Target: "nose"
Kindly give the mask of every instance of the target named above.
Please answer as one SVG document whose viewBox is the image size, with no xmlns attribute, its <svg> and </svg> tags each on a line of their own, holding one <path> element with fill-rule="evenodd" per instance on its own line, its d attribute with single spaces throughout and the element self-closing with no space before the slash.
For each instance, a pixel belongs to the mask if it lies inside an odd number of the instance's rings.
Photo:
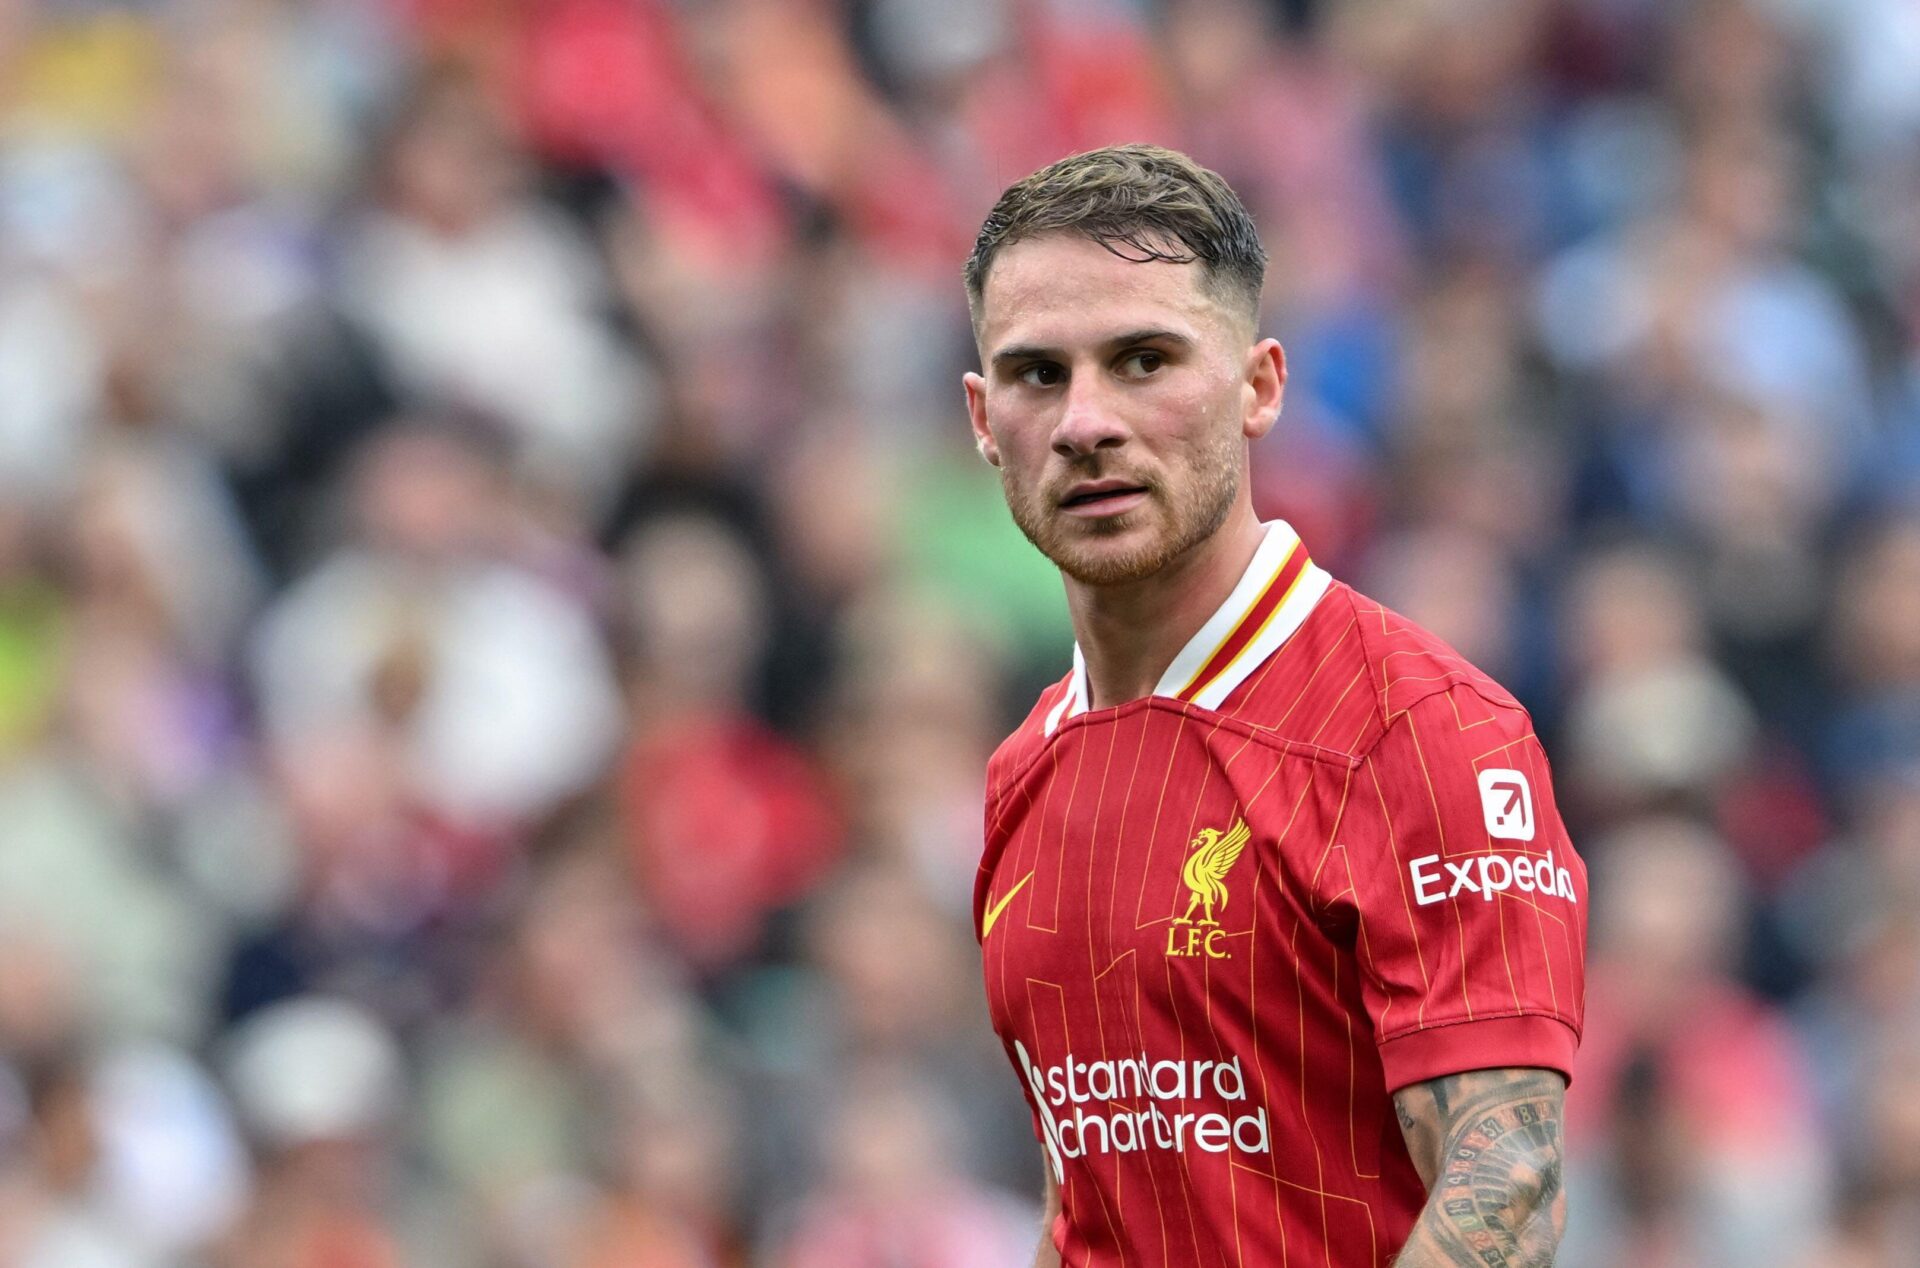
<svg viewBox="0 0 1920 1268">
<path fill-rule="evenodd" d="M 1092 376 L 1077 376 L 1069 386 L 1063 410 L 1052 436 L 1052 449 L 1058 454 L 1069 459 L 1085 457 L 1099 450 L 1120 447 L 1128 437 L 1128 430 L 1119 420 L 1109 401 L 1104 400 L 1096 384 L 1086 382 Z"/>
</svg>

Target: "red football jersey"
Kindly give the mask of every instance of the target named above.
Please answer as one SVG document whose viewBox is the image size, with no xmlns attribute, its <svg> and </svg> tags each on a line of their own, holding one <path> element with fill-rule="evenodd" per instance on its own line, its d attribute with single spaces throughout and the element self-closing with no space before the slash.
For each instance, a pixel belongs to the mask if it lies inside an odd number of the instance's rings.
<svg viewBox="0 0 1920 1268">
<path fill-rule="evenodd" d="M 1556 812 L 1547 762 L 1526 713 L 1510 695 L 1433 636 L 1326 575 L 1284 523 L 1274 523 L 1235 592 L 1178 656 L 1151 697 L 1089 711 L 1081 659 L 996 753 L 989 768 L 985 850 L 974 898 L 992 1019 L 1025 1089 L 1064 1210 L 1051 1233 L 1066 1265 L 1388 1265 L 1427 1198 L 1390 1105 L 1393 1089 L 1477 1067 L 1538 1066 L 1569 1073 L 1582 1018 L 1586 877 Z"/>
</svg>

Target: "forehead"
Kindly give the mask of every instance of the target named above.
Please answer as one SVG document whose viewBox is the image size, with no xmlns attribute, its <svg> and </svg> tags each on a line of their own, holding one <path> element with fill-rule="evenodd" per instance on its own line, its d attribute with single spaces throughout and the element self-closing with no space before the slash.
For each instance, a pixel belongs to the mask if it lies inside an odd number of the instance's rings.
<svg viewBox="0 0 1920 1268">
<path fill-rule="evenodd" d="M 1065 347 L 1099 341 L 1121 331 L 1163 328 L 1181 331 L 1198 341 L 1223 330 L 1229 319 L 1225 306 L 1205 289 L 1201 264 L 1128 260 L 1085 237 L 1071 234 L 1052 234 L 1017 242 L 1001 250 L 994 259 L 981 289 L 979 341 L 984 354 L 1007 344 Z"/>
</svg>

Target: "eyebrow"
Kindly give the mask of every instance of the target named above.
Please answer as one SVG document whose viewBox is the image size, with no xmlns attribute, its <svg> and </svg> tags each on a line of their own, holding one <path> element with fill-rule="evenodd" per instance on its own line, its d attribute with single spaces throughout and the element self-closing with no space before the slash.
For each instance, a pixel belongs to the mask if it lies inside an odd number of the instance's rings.
<svg viewBox="0 0 1920 1268">
<path fill-rule="evenodd" d="M 1192 339 L 1183 333 L 1165 328 L 1142 328 L 1118 335 L 1103 342 L 1103 347 L 1114 350 L 1146 343 L 1166 343 L 1184 348 L 1192 345 Z M 1058 349 L 1034 345 L 1014 345 L 995 351 L 990 362 L 997 367 L 1013 362 L 1055 359 L 1060 355 Z"/>
</svg>

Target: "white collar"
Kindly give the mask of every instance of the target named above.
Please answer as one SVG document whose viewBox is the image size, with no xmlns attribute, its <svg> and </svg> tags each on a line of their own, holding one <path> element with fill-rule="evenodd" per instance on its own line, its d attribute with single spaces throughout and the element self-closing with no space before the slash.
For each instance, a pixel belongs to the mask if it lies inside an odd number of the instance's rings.
<svg viewBox="0 0 1920 1268">
<path fill-rule="evenodd" d="M 1284 520 L 1267 522 L 1264 537 L 1245 573 L 1221 607 L 1200 628 L 1172 661 L 1151 694 L 1216 708 L 1285 642 L 1311 613 L 1331 583 L 1331 576 L 1311 562 L 1298 536 Z M 1051 735 L 1064 719 L 1089 711 L 1088 688 L 1084 656 L 1076 643 L 1068 691 L 1046 718 L 1045 733 Z"/>
</svg>

